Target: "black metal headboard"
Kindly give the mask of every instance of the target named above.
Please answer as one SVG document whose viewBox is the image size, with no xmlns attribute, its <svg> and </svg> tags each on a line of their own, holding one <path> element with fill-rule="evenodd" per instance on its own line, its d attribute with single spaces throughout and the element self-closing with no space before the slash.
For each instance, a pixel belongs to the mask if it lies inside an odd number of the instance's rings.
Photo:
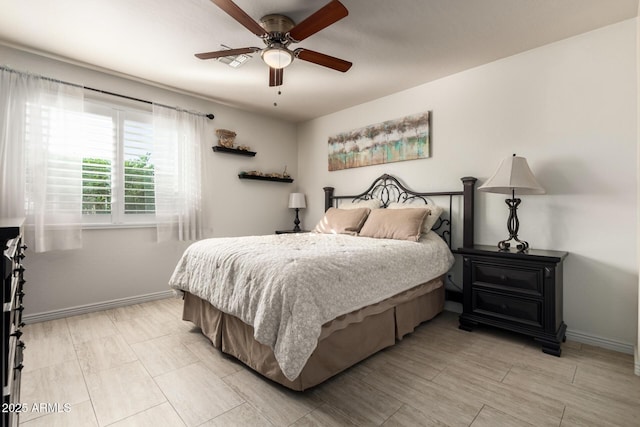
<svg viewBox="0 0 640 427">
<path fill-rule="evenodd" d="M 463 196 L 463 247 L 472 247 L 474 243 L 474 189 L 477 179 L 473 177 L 462 177 L 463 187 L 461 191 L 434 192 L 416 192 L 406 188 L 395 176 L 384 174 L 373 182 L 369 188 L 360 194 L 339 196 L 334 195 L 334 187 L 324 187 L 325 197 L 325 211 L 332 207 L 337 207 L 336 202 L 340 200 L 349 199 L 353 202 L 361 200 L 379 199 L 382 203 L 382 207 L 386 208 L 391 202 L 408 203 L 419 201 L 429 205 L 428 198 L 439 196 L 449 197 L 449 207 L 448 216 L 442 216 L 432 229 L 446 241 L 450 248 L 452 244 L 451 239 L 453 227 L 452 210 L 452 203 L 453 197 Z"/>
</svg>

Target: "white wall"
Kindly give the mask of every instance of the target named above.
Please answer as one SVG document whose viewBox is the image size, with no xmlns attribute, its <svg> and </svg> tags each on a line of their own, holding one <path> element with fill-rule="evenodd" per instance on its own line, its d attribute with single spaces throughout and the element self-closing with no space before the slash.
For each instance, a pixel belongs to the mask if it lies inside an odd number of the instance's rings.
<svg viewBox="0 0 640 427">
<path fill-rule="evenodd" d="M 565 266 L 564 299 L 564 318 L 573 337 L 597 342 L 601 337 L 606 342 L 630 352 L 636 340 L 638 287 L 638 259 L 636 253 L 637 201 L 636 158 L 638 130 L 636 54 L 636 20 L 633 19 L 501 60 L 301 124 L 298 128 L 300 185 L 307 194 L 309 208 L 305 210 L 303 222 L 312 227 L 323 214 L 322 186 L 333 185 L 338 193 L 349 194 L 365 189 L 372 179 L 385 172 L 395 174 L 416 191 L 461 189 L 460 177 L 472 175 L 484 181 L 494 172 L 502 158 L 513 153 L 524 156 L 548 194 L 540 196 L 524 196 L 519 212 L 520 236 L 536 248 L 569 251 Z M 432 158 L 332 172 L 327 172 L 327 137 L 341 132 L 427 110 L 433 111 L 433 135 Z M 493 244 L 507 236 L 507 208 L 502 195 L 477 193 L 476 220 L 476 244 Z"/>
<path fill-rule="evenodd" d="M 216 153 L 209 149 L 206 159 L 207 177 L 204 183 L 205 215 L 208 234 L 212 236 L 230 236 L 273 233 L 275 229 L 292 228 L 293 216 L 287 206 L 288 194 L 297 189 L 297 152 L 294 125 L 127 79 L 0 46 L 0 63 L 19 70 L 32 72 L 70 82 L 160 103 L 215 114 L 215 119 L 208 124 L 210 135 L 209 145 L 215 145 L 217 141 L 214 132 L 216 128 L 227 128 L 237 131 L 237 143 L 250 146 L 257 154 L 255 158 Z M 61 251 L 39 254 L 29 252 L 25 263 L 27 284 L 25 302 L 25 316 L 33 315 L 168 291 L 168 280 L 186 243 L 156 243 L 155 228 L 121 229 L 83 230 L 83 250 Z M 293 184 L 270 182 L 239 180 L 236 174 L 243 170 L 260 170 L 280 173 L 286 164 L 294 180 Z"/>
</svg>

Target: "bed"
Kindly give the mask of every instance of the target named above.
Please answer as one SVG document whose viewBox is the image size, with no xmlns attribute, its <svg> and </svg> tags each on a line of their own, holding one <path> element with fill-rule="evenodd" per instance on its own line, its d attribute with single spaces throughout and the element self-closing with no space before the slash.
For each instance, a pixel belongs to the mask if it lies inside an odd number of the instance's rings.
<svg viewBox="0 0 640 427">
<path fill-rule="evenodd" d="M 475 178 L 463 178 L 462 190 L 445 192 L 416 192 L 408 189 L 395 177 L 385 174 L 376 179 L 364 192 L 354 195 L 336 195 L 333 187 L 325 187 L 325 215 L 313 232 L 273 235 L 207 239 L 192 244 L 182 256 L 168 284 L 184 296 L 183 318 L 199 327 L 217 349 L 237 359 L 264 376 L 291 389 L 301 391 L 313 387 L 395 342 L 443 310 L 445 297 L 444 276 L 453 264 L 451 249 L 455 223 L 462 226 L 462 246 L 473 246 L 473 206 Z M 443 197 L 448 205 L 441 214 L 432 201 Z M 460 222 L 453 216 L 454 198 L 461 214 Z"/>
</svg>

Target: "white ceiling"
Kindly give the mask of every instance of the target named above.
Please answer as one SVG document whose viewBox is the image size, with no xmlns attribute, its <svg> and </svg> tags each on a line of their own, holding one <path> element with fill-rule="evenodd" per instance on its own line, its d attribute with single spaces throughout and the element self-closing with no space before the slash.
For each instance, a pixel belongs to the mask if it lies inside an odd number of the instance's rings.
<svg viewBox="0 0 640 427">
<path fill-rule="evenodd" d="M 198 60 L 195 53 L 219 50 L 221 44 L 236 48 L 263 45 L 258 38 L 208 0 L 0 0 L 0 43 L 33 51 L 135 77 L 227 104 L 296 122 L 320 116 L 371 100 L 448 75 L 597 28 L 637 16 L 639 0 L 341 0 L 349 11 L 348 16 L 296 45 L 351 61 L 355 65 L 345 74 L 298 59 L 284 71 L 284 85 L 277 89 L 268 87 L 268 69 L 257 54 L 241 68 L 234 69 L 216 60 Z M 326 4 L 330 0 L 235 0 L 236 4 L 257 21 L 266 14 L 282 13 L 299 22 Z"/>
</svg>

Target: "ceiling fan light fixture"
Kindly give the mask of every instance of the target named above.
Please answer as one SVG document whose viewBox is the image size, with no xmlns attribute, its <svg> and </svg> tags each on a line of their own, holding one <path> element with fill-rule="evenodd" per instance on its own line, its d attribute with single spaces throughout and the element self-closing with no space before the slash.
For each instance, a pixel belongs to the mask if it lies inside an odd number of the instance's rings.
<svg viewBox="0 0 640 427">
<path fill-rule="evenodd" d="M 290 44 L 298 43 L 346 17 L 349 13 L 345 6 L 338 0 L 332 0 L 297 24 L 289 17 L 279 14 L 270 14 L 262 17 L 259 23 L 255 20 L 231 0 L 210 0 L 216 5 L 248 30 L 261 39 L 265 46 L 264 48 L 252 47 L 246 47 L 233 49 L 223 46 L 225 49 L 212 52 L 195 53 L 196 58 L 204 60 L 235 56 L 233 60 L 223 59 L 218 59 L 234 67 L 241 65 L 246 56 L 259 52 L 264 63 L 269 66 L 269 87 L 281 86 L 283 81 L 283 70 L 291 64 L 295 58 L 342 72 L 348 71 L 353 64 L 347 61 L 317 52 L 302 48 L 290 50 Z"/>
<path fill-rule="evenodd" d="M 283 47 L 279 46 L 273 46 L 264 49 L 261 54 L 262 59 L 269 67 L 277 69 L 281 69 L 286 67 L 292 63 L 293 59 L 293 53 L 287 49 Z"/>
</svg>

